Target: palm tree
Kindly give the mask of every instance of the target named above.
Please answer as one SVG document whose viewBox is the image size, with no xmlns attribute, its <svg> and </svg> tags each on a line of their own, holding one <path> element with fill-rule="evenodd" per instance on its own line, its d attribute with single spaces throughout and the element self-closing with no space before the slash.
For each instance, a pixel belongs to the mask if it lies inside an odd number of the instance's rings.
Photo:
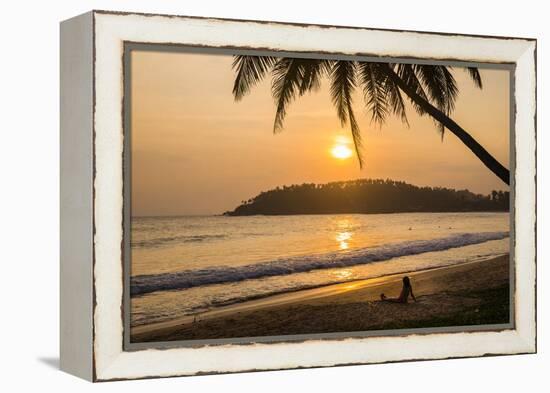
<svg viewBox="0 0 550 393">
<path fill-rule="evenodd" d="M 329 78 L 331 97 L 339 119 L 343 126 L 349 123 L 360 167 L 364 166 L 361 151 L 361 135 L 358 123 L 353 110 L 353 94 L 356 88 L 362 88 L 366 108 L 370 111 L 373 122 L 383 124 L 389 114 L 397 115 L 408 126 L 404 95 L 411 102 L 415 110 L 421 115 L 429 115 L 436 123 L 442 138 L 446 129 L 453 133 L 480 159 L 482 163 L 504 182 L 509 185 L 509 170 L 501 164 L 463 128 L 450 118 L 459 91 L 450 67 L 435 65 L 365 62 L 342 60 L 333 60 L 239 55 L 234 57 L 233 68 L 236 73 L 233 90 L 235 100 L 240 100 L 249 92 L 252 87 L 261 81 L 270 73 L 272 74 L 272 94 L 276 102 L 276 111 L 273 130 L 276 133 L 282 131 L 287 109 L 292 100 L 309 92 L 318 90 L 323 77 Z M 482 89 L 482 80 L 477 68 L 467 66 L 466 70 L 476 86 Z"/>
</svg>

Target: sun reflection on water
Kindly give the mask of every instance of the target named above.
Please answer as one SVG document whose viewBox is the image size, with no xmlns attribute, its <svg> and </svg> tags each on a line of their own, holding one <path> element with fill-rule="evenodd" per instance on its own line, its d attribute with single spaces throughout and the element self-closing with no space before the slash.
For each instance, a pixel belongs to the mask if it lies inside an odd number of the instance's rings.
<svg viewBox="0 0 550 393">
<path fill-rule="evenodd" d="M 346 218 L 347 219 L 339 219 L 336 223 L 337 229 L 336 227 L 336 232 L 335 239 L 338 243 L 340 250 L 345 250 L 349 249 L 350 245 L 349 243 L 353 236 L 352 228 L 352 224 L 351 220 Z"/>
<path fill-rule="evenodd" d="M 337 279 L 343 280 L 348 278 L 352 276 L 352 271 L 349 269 L 342 269 L 340 270 L 339 270 L 334 273 Z"/>
<path fill-rule="evenodd" d="M 338 232 L 336 236 L 336 240 L 339 244 L 340 251 L 341 250 L 345 250 L 349 248 L 349 243 L 348 241 L 352 238 L 352 234 L 353 233 L 345 231 L 347 232 Z"/>
</svg>

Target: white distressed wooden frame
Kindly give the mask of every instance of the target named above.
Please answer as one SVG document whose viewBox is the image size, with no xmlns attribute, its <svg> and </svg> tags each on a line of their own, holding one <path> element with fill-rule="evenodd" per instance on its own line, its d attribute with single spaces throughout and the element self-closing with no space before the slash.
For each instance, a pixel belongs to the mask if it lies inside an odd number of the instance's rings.
<svg viewBox="0 0 550 393">
<path fill-rule="evenodd" d="M 92 381 L 293 368 L 507 354 L 532 353 L 536 351 L 536 46 L 535 40 L 305 25 L 91 11 L 61 24 L 61 361 L 61 369 Z M 123 290 L 122 246 L 123 232 L 123 54 L 125 42 L 221 47 L 384 57 L 514 64 L 515 134 L 515 204 L 515 247 L 512 251 L 515 262 L 515 328 L 499 331 L 444 333 L 390 337 L 374 337 L 332 340 L 310 340 L 299 343 L 205 346 L 198 348 L 151 349 L 123 351 Z"/>
</svg>

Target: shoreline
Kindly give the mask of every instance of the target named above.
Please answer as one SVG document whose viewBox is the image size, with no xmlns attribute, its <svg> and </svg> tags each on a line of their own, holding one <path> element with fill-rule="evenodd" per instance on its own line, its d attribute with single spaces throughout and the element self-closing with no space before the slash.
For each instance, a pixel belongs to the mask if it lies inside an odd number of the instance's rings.
<svg viewBox="0 0 550 393">
<path fill-rule="evenodd" d="M 428 211 L 397 211 L 383 212 L 361 213 L 354 212 L 340 213 L 342 212 L 334 213 L 304 213 L 282 214 L 261 214 L 239 215 L 226 215 L 223 213 L 201 214 L 185 214 L 163 215 L 140 215 L 132 216 L 132 219 L 163 218 L 209 217 L 249 217 L 260 216 L 269 217 L 292 216 L 332 215 L 370 215 L 393 214 L 413 214 L 417 213 L 428 214 L 451 213 L 510 213 L 510 210 L 477 210 L 443 211 L 435 211 L 432 210 Z"/>
<path fill-rule="evenodd" d="M 509 213 L 509 209 L 507 210 L 443 210 L 439 211 L 435 210 L 429 210 L 425 211 L 417 210 L 395 211 L 396 210 L 388 211 L 364 212 L 348 212 L 344 213 L 340 212 L 322 212 L 309 213 L 305 212 L 299 213 L 287 213 L 275 214 L 277 213 L 270 214 L 266 213 L 244 214 L 225 214 L 228 212 L 210 215 L 210 217 L 249 217 L 262 216 L 269 217 L 292 216 L 301 216 L 324 215 L 371 215 L 394 214 L 414 214 L 419 213 L 423 214 L 454 213 Z M 138 217 L 149 217 L 147 216 L 135 216 Z M 185 216 L 173 216 L 176 217 L 186 217 Z M 163 217 L 171 217 L 169 216 L 160 216 Z"/>
<path fill-rule="evenodd" d="M 472 324 L 508 323 L 509 309 L 509 254 L 485 260 L 466 262 L 462 264 L 360 280 L 284 293 L 225 306 L 202 313 L 164 322 L 138 326 L 131 328 L 131 343 L 144 342 L 245 337 L 350 331 L 380 330 L 428 324 L 420 327 L 430 327 L 430 318 L 435 326 L 444 326 L 445 321 L 437 319 L 451 318 L 446 326 L 457 326 L 470 310 L 481 322 Z M 401 288 L 401 278 L 407 274 L 411 279 L 418 303 L 396 304 L 378 301 L 381 291 L 390 297 L 398 295 Z M 489 302 L 495 303 L 501 315 L 497 316 L 482 316 L 478 311 Z M 484 310 L 490 315 L 491 310 Z"/>
</svg>

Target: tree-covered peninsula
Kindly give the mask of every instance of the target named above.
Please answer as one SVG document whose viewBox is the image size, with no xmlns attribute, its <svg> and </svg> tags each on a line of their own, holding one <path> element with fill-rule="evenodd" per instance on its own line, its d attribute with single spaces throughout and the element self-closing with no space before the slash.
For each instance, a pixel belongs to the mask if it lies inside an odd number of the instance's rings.
<svg viewBox="0 0 550 393">
<path fill-rule="evenodd" d="M 306 184 L 285 186 L 262 192 L 253 198 L 243 202 L 232 211 L 224 212 L 225 216 L 271 215 L 316 214 L 389 213 L 418 212 L 461 212 L 484 211 L 509 211 L 509 191 L 493 191 L 488 195 L 475 194 L 468 190 L 459 190 L 437 187 L 420 187 L 400 181 L 376 179 L 359 179 L 359 180 L 332 182 L 324 184 Z"/>
</svg>

